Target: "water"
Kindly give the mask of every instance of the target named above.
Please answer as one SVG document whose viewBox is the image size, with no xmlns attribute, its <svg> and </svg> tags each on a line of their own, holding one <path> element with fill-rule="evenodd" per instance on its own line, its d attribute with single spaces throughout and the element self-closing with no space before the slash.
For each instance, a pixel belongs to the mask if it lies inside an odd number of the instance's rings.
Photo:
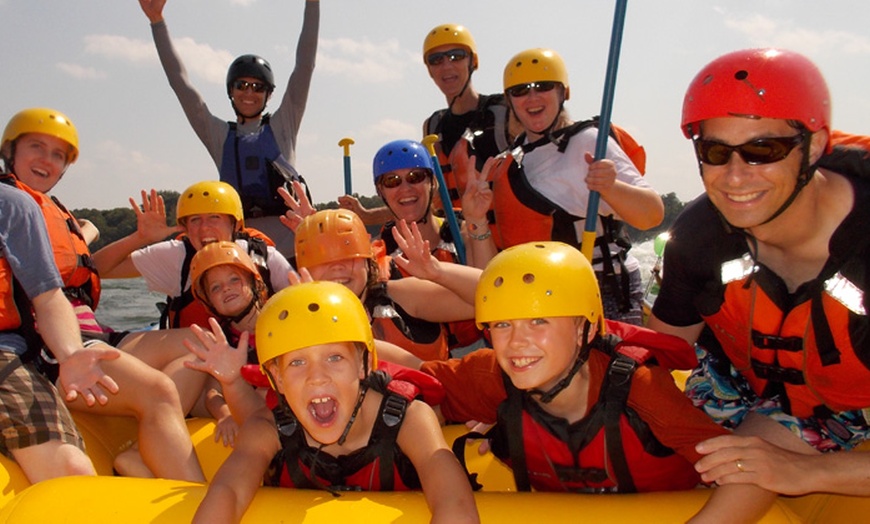
<svg viewBox="0 0 870 524">
<path fill-rule="evenodd" d="M 165 296 L 149 291 L 143 278 L 135 278 L 131 279 L 102 279 L 102 292 L 100 302 L 96 312 L 96 316 L 100 322 L 118 331 L 144 328 L 154 322 L 159 321 L 159 312 L 155 304 L 165 301 Z"/>
<path fill-rule="evenodd" d="M 103 288 L 101 301 L 96 313 L 99 320 L 104 324 L 116 330 L 126 330 L 143 328 L 159 320 L 159 313 L 155 304 L 165 300 L 165 296 L 149 291 L 143 279 L 139 278 L 131 279 L 114 279 L 102 281 Z M 644 287 L 656 259 L 653 248 L 653 240 L 635 245 L 630 251 L 641 263 Z"/>
</svg>

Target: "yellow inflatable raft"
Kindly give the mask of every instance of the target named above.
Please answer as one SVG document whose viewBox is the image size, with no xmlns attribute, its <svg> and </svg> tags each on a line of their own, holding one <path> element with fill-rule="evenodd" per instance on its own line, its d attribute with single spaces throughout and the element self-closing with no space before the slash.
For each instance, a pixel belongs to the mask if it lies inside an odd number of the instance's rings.
<svg viewBox="0 0 870 524">
<path fill-rule="evenodd" d="M 0 500 L 0 522 L 11 523 L 54 522 L 119 523 L 164 523 L 189 522 L 206 491 L 206 486 L 180 481 L 112 477 L 112 459 L 135 439 L 135 423 L 132 419 L 75 414 L 76 418 L 100 477 L 62 477 L 30 486 L 20 469 L 10 461 L 0 458 L 0 481 L 4 487 Z M 542 493 L 515 493 L 511 473 L 490 455 L 479 456 L 475 448 L 470 446 L 467 455 L 469 468 L 478 474 L 486 490 L 475 495 L 482 522 L 609 522 L 643 522 L 647 524 L 684 522 L 704 504 L 711 490 L 703 489 L 680 492 L 627 495 L 585 495 Z M 249 523 L 285 522 L 324 523 L 342 522 L 407 523 L 428 522 L 430 515 L 422 493 L 344 493 L 338 498 L 321 491 L 260 488 L 243 521 Z M 863 518 L 870 510 L 870 499 L 820 495 L 798 498 L 780 498 L 761 522 L 768 523 L 841 522 Z M 211 479 L 230 451 L 213 440 L 214 421 L 193 419 L 187 423 L 206 477 Z M 465 430 L 460 427 L 447 427 L 444 434 L 450 442 Z"/>
</svg>

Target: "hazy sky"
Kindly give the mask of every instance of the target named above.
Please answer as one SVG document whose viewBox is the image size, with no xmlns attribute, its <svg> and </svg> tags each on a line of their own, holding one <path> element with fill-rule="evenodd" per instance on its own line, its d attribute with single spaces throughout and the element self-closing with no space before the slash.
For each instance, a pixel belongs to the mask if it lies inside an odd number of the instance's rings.
<svg viewBox="0 0 870 524">
<path fill-rule="evenodd" d="M 551 47 L 563 55 L 569 70 L 572 97 L 566 106 L 575 120 L 599 113 L 614 7 L 611 0 L 322 0 L 319 50 L 312 88 L 297 147 L 297 168 L 309 182 L 316 201 L 334 200 L 343 190 L 343 164 L 338 140 L 349 136 L 357 142 L 351 149 L 355 192 L 372 195 L 371 158 L 381 145 L 396 138 L 420 138 L 423 119 L 446 104 L 422 63 L 421 46 L 428 29 L 445 22 L 467 25 L 477 41 L 481 66 L 474 76 L 474 84 L 481 93 L 500 91 L 504 63 L 516 52 L 533 47 Z M 148 23 L 136 0 L 0 0 L 2 65 L 0 126 L 22 107 L 51 106 L 68 114 L 80 132 L 81 156 L 53 192 L 69 207 L 122 207 L 143 188 L 182 190 L 198 180 L 217 178 L 216 168 L 189 126 L 159 66 Z M 805 53 L 820 66 L 832 91 L 834 127 L 867 135 L 870 118 L 870 3 L 863 1 L 745 0 L 632 0 L 628 6 L 612 120 L 628 129 L 648 151 L 647 180 L 661 193 L 675 192 L 685 201 L 702 191 L 690 146 L 678 128 L 685 87 L 701 67 L 720 54 L 747 47 L 781 46 Z M 292 69 L 303 9 L 303 0 L 169 0 L 164 13 L 171 33 L 193 80 L 214 114 L 229 119 L 233 116 L 224 88 L 226 67 L 236 55 L 260 53 L 272 63 L 278 86 L 272 100 L 277 104 Z"/>
</svg>

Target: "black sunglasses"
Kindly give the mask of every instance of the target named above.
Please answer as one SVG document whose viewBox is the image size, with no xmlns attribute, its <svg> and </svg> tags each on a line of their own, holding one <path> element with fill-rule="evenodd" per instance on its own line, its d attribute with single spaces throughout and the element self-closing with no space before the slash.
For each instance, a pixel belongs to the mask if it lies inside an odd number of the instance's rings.
<svg viewBox="0 0 870 524">
<path fill-rule="evenodd" d="M 752 165 L 758 165 L 774 163 L 782 160 L 788 156 L 794 148 L 804 141 L 804 133 L 787 137 L 772 137 L 760 138 L 738 145 L 725 144 L 717 141 L 698 139 L 694 142 L 696 153 L 699 160 L 707 165 L 720 166 L 728 163 L 732 152 L 736 151 L 745 163 Z"/>
<path fill-rule="evenodd" d="M 235 90 L 241 91 L 245 91 L 250 88 L 256 93 L 261 93 L 265 92 L 267 88 L 266 84 L 259 82 L 250 82 L 243 80 L 235 80 L 232 85 Z"/>
<path fill-rule="evenodd" d="M 545 81 L 541 82 L 533 82 L 525 84 L 516 85 L 509 88 L 506 91 L 510 96 L 515 98 L 527 96 L 533 88 L 534 90 L 539 93 L 551 91 L 556 87 L 557 82 L 551 81 Z"/>
<path fill-rule="evenodd" d="M 428 179 L 430 173 L 426 170 L 412 170 L 403 177 L 402 175 L 395 173 L 388 173 L 379 178 L 379 182 L 383 187 L 392 189 L 400 186 L 404 182 L 413 185 L 419 184 Z"/>
<path fill-rule="evenodd" d="M 433 66 L 438 65 L 444 62 L 445 58 L 451 62 L 453 62 L 464 59 L 469 55 L 468 50 L 457 48 L 441 52 L 430 53 L 426 58 L 428 65 Z"/>
</svg>

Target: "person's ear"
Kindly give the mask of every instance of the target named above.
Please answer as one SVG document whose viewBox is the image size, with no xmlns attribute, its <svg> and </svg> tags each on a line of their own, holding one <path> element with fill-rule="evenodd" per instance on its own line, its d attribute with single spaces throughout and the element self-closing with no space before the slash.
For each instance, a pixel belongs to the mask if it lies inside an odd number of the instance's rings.
<svg viewBox="0 0 870 524">
<path fill-rule="evenodd" d="M 815 164 L 826 152 L 826 148 L 829 138 L 829 134 L 828 130 L 823 128 L 815 132 L 811 135 L 810 142 L 809 161 L 810 165 Z"/>
</svg>

